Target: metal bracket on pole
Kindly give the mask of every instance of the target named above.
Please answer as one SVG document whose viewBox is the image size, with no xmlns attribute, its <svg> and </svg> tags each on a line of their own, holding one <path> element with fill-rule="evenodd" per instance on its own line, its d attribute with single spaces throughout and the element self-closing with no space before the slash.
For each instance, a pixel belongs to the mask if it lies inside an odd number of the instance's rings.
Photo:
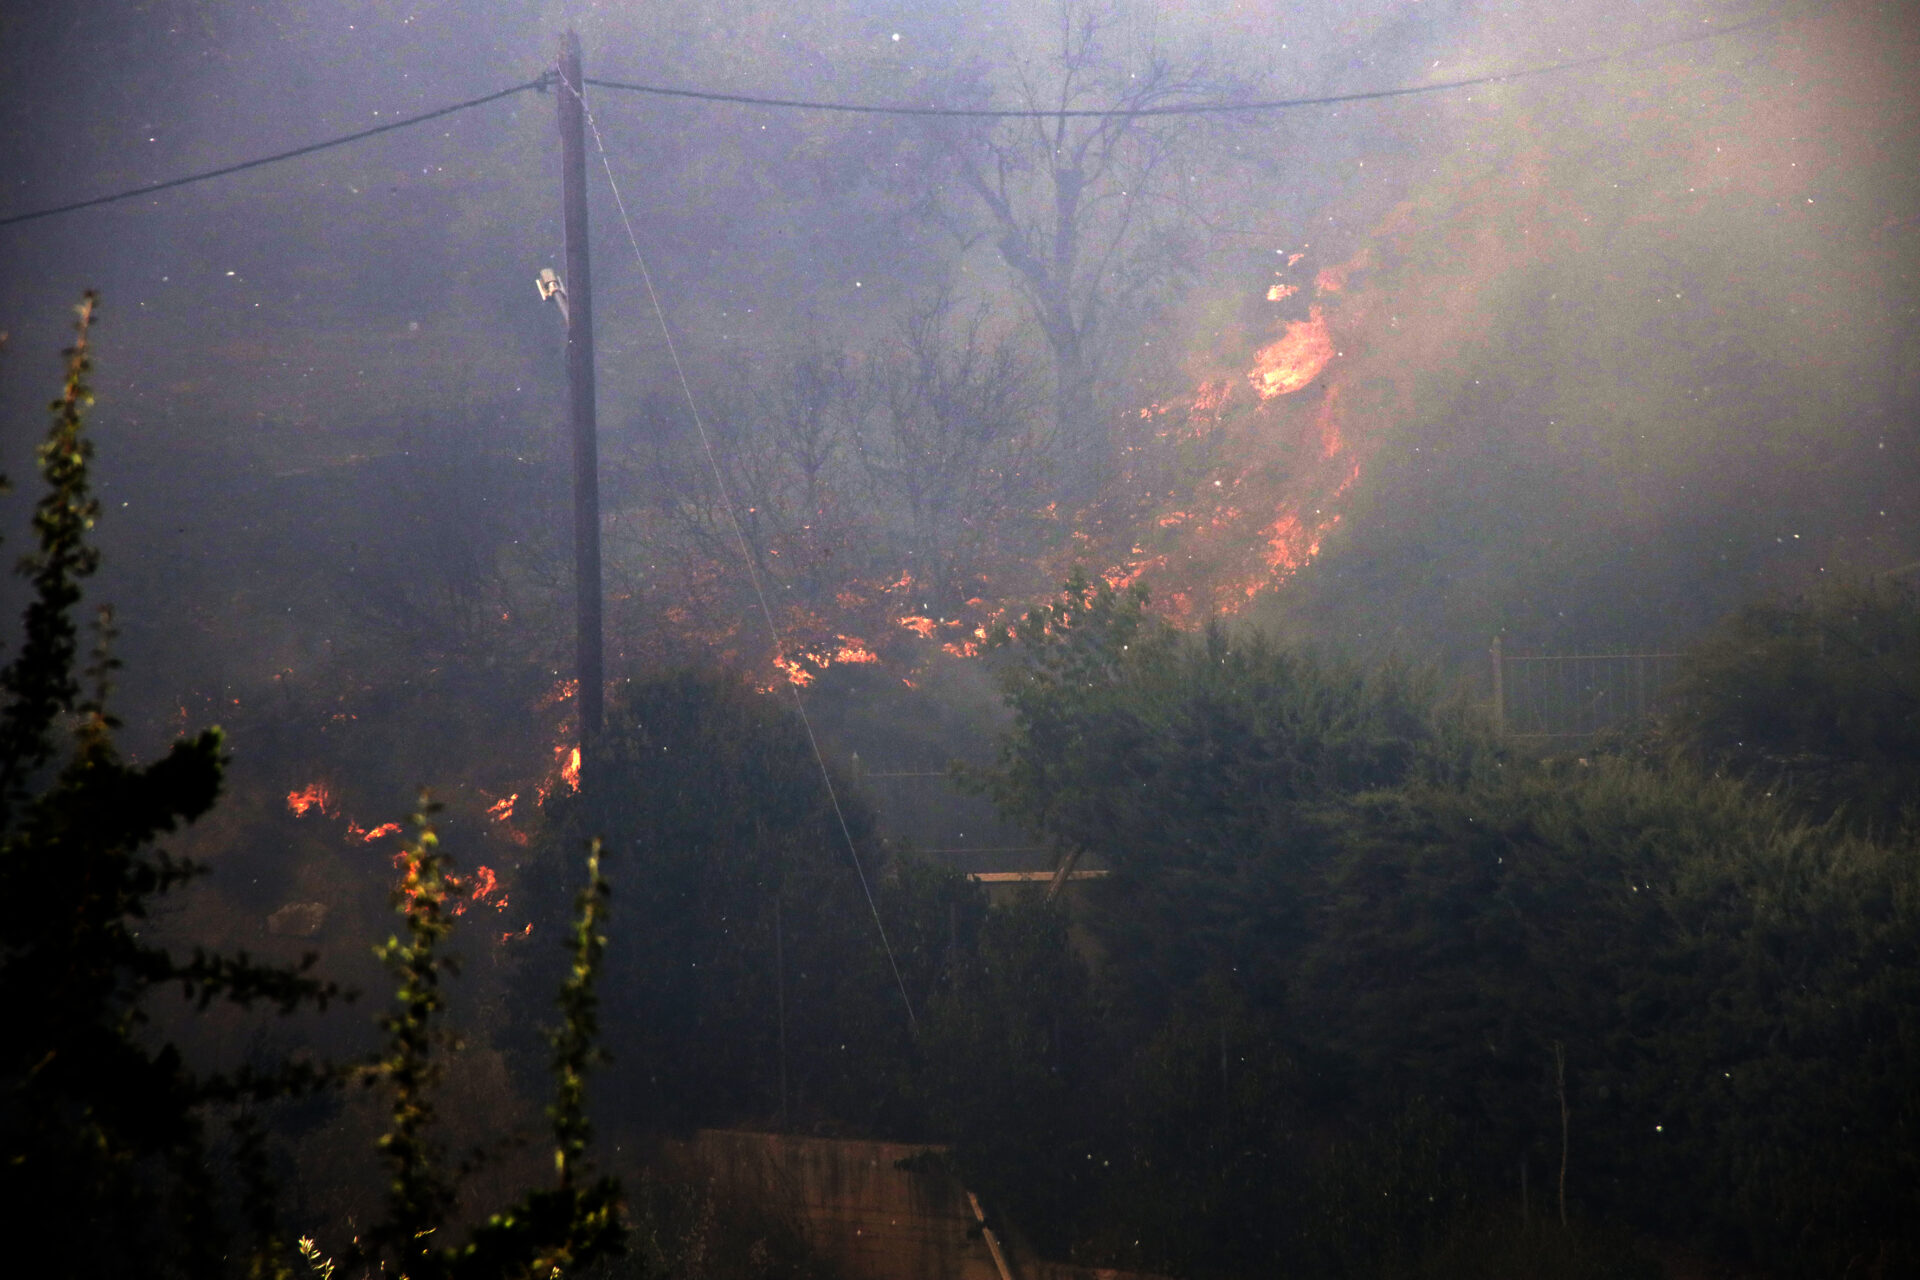
<svg viewBox="0 0 1920 1280">
<path fill-rule="evenodd" d="M 556 301 L 565 323 L 570 327 L 571 323 L 566 287 L 551 268 L 542 268 L 535 282 L 540 298 L 544 301 L 550 299 Z"/>
</svg>

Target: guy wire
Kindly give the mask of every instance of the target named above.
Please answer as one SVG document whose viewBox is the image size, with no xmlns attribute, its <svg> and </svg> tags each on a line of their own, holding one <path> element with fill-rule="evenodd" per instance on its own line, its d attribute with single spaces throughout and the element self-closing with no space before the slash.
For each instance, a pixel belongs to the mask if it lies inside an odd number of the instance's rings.
<svg viewBox="0 0 1920 1280">
<path fill-rule="evenodd" d="M 776 652 L 781 649 L 783 638 L 771 612 L 760 577 L 675 344 L 611 166 L 603 138 L 579 88 L 559 78 L 564 89 L 575 96 L 594 138 L 608 182 L 664 339 L 676 376 L 699 436 L 702 447 Z M 798 687 L 788 682 L 795 707 L 813 753 L 832 808 L 908 1016 L 910 1026 L 917 1034 L 917 1018 L 829 771 Z"/>
</svg>

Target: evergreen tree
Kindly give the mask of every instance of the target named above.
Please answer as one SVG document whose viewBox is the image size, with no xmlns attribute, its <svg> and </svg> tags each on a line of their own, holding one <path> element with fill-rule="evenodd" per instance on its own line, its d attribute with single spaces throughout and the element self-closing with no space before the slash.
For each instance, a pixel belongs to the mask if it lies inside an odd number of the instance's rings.
<svg viewBox="0 0 1920 1280">
<path fill-rule="evenodd" d="M 1291 1266 L 1316 1274 L 1418 1274 L 1496 1220 L 1515 1221 L 1525 1168 L 1536 1220 L 1610 1219 L 1803 1275 L 1835 1274 L 1870 1261 L 1884 1275 L 1917 1265 L 1920 1221 L 1920 848 L 1909 835 L 1871 842 L 1834 824 L 1808 825 L 1807 792 L 1774 795 L 1673 753 L 1538 761 L 1504 755 L 1478 719 L 1405 671 L 1367 671 L 1219 631 L 1182 638 L 1145 616 L 1141 600 L 1078 579 L 1014 631 L 1006 684 L 1013 720 L 987 787 L 1006 809 L 1063 848 L 1100 855 L 1114 874 L 1088 887 L 1079 920 L 1096 959 L 1087 998 L 1099 1051 L 1077 1065 L 1083 1126 L 1048 1145 L 1115 1171 L 1058 1208 L 1085 1259 L 1205 1275 Z M 1855 654 L 1818 696 L 1813 722 L 1829 726 L 1820 816 L 1871 797 L 1914 757 L 1900 735 L 1900 611 L 1881 594 L 1879 610 L 1858 609 Z M 1028 1184 L 1093 1185 L 1064 1158 L 1035 1156 Z M 1018 1031 L 1016 1000 L 973 1020 Z M 1883 689 L 1873 715 L 1847 690 Z M 1759 677 L 1740 687 L 1773 695 L 1785 686 Z"/>
<path fill-rule="evenodd" d="M 313 956 L 292 969 L 199 950 L 185 959 L 143 938 L 144 923 L 156 901 L 204 870 L 152 843 L 208 811 L 219 791 L 224 756 L 217 728 L 180 741 L 151 765 L 134 765 L 119 755 L 108 703 L 110 617 L 102 611 L 91 665 L 82 671 L 75 614 L 99 556 L 90 539 L 98 508 L 89 488 L 90 443 L 84 433 L 95 297 L 81 303 L 63 387 L 37 461 L 46 487 L 32 518 L 37 548 L 21 564 L 31 588 L 20 649 L 0 675 L 0 1001 L 8 1023 L 0 1042 L 0 1200 L 19 1229 L 8 1236 L 8 1258 L 25 1275 L 210 1275 L 222 1270 L 232 1238 L 208 1164 L 207 1115 L 213 1107 L 318 1087 L 322 1073 L 292 1064 L 227 1074 L 195 1074 L 172 1044 L 155 1044 L 145 1007 L 158 991 L 175 986 L 202 1010 L 215 1000 L 247 1005 L 261 1000 L 283 1012 L 328 1002 L 337 992 L 309 974 Z M 254 1177 L 245 1196 L 261 1261 L 274 1252 L 266 1190 Z M 257 1154 L 257 1135 L 248 1134 L 240 1149 Z"/>
<path fill-rule="evenodd" d="M 290 1276 L 294 1251 L 278 1232 L 261 1130 L 244 1106 L 337 1084 L 344 1073 L 288 1061 L 226 1073 L 196 1072 L 152 1030 L 146 1008 L 159 990 L 177 986 L 201 1013 L 216 1001 L 324 1008 L 339 992 L 310 974 L 314 956 L 288 968 L 196 949 L 185 959 L 141 936 L 153 904 L 205 871 L 152 843 L 205 813 L 218 797 L 224 759 L 217 728 L 178 742 L 158 761 L 139 767 L 118 754 L 108 702 L 110 620 L 103 610 L 91 664 L 82 672 L 74 613 L 100 557 L 89 539 L 98 508 L 89 489 L 90 444 L 83 431 L 94 295 L 85 296 L 39 464 L 47 490 L 34 510 L 35 551 L 21 565 L 32 586 L 19 653 L 0 673 L 0 1002 L 8 1021 L 0 1043 L 0 1200 L 11 1224 L 4 1251 L 10 1274 L 78 1276 Z M 551 1276 L 622 1248 L 619 1185 L 588 1174 L 584 1074 L 597 1056 L 597 977 L 608 888 L 594 846 L 568 938 L 569 969 L 561 984 L 561 1026 L 551 1035 L 556 1187 L 529 1192 L 453 1246 L 442 1242 L 455 1187 L 439 1173 L 430 1136 L 438 1031 L 448 875 L 423 803 L 396 898 L 408 928 L 379 950 L 396 977 L 396 1007 L 383 1021 L 387 1052 L 363 1076 L 392 1088 L 391 1123 L 380 1144 L 392 1171 L 387 1219 L 336 1264 L 305 1238 L 298 1249 L 315 1275 L 330 1276 L 342 1265 L 394 1263 L 399 1276 L 479 1280 Z M 212 1160 L 208 1125 L 224 1109 L 233 1121 L 235 1161 L 224 1171 Z"/>
</svg>

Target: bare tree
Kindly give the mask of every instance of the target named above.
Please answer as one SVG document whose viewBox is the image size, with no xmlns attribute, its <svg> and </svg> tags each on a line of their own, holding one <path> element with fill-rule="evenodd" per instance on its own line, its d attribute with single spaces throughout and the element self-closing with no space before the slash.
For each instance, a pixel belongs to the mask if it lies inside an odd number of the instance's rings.
<svg viewBox="0 0 1920 1280">
<path fill-rule="evenodd" d="M 1247 92 L 1244 84 L 1203 56 L 1179 61 L 1146 39 L 1126 48 L 1130 31 L 1113 8 L 1080 0 L 1057 0 L 1054 47 L 1046 58 L 1018 64 L 1010 74 L 1013 104 L 1045 116 L 997 121 L 943 119 L 929 126 L 929 135 L 968 198 L 959 209 L 935 196 L 924 207 L 968 243 L 988 237 L 1013 275 L 1052 356 L 1054 425 L 1083 489 L 1097 483 L 1107 452 L 1097 388 L 1115 353 L 1116 319 L 1150 309 L 1192 267 L 1187 234 L 1198 186 L 1198 154 L 1221 117 L 1140 114 L 1183 104 L 1230 100 Z M 984 102 L 989 86 L 978 80 L 959 96 Z M 1074 116 L 1089 109 L 1108 114 Z"/>
<path fill-rule="evenodd" d="M 870 360 L 868 410 L 860 417 L 855 440 L 872 496 L 871 512 L 886 524 L 884 539 L 914 578 L 925 608 L 954 612 L 994 574 L 1000 551 L 1023 543 L 1022 525 L 1036 506 L 1048 460 L 1034 430 L 1037 402 L 1032 374 L 1011 343 L 984 339 L 979 312 L 956 334 L 952 321 L 952 293 L 942 289 L 908 314 L 897 338 Z"/>
<path fill-rule="evenodd" d="M 615 462 L 613 578 L 645 597 L 668 622 L 710 635 L 742 635 L 738 622 L 753 610 L 740 567 L 735 521 L 790 652 L 820 651 L 852 636 L 885 637 L 903 610 L 957 620 L 968 602 L 1027 562 L 1051 463 L 1036 425 L 1044 417 L 1037 379 L 1015 345 L 984 334 L 984 310 L 958 322 L 951 291 L 942 288 L 911 309 L 894 335 L 862 355 L 849 355 L 814 336 L 756 369 L 729 368 L 702 389 L 706 436 L 729 499 L 720 501 L 700 436 L 673 405 L 653 400 Z"/>
</svg>

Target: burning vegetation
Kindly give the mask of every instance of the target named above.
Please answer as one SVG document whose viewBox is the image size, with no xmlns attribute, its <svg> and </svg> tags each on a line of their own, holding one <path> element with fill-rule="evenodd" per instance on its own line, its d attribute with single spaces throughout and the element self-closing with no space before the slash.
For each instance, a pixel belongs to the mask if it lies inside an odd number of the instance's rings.
<svg viewBox="0 0 1920 1280">
<path fill-rule="evenodd" d="M 619 600 L 641 607 L 623 616 L 649 647 L 765 666 L 767 683 L 806 685 L 831 666 L 880 664 L 910 683 L 931 656 L 973 657 L 987 634 L 1079 564 L 1117 585 L 1151 582 L 1158 610 L 1185 627 L 1234 614 L 1305 567 L 1318 554 L 1362 468 L 1356 443 L 1371 438 L 1373 424 L 1344 424 L 1340 331 L 1364 257 L 1305 276 L 1298 253 L 1268 293 L 1273 333 L 1240 374 L 1210 376 L 1191 392 L 1116 417 L 1101 486 L 1082 502 L 1060 498 L 1062 468 L 1078 464 L 1031 417 L 1037 410 L 1028 375 L 1011 355 L 970 330 L 956 341 L 944 300 L 910 323 L 899 343 L 857 358 L 809 352 L 743 394 L 759 430 L 722 436 L 721 462 L 779 637 L 776 649 L 746 623 L 756 611 L 724 510 L 689 476 L 630 522 L 650 567 Z M 656 473 L 672 465 L 664 454 L 646 464 Z"/>
</svg>

